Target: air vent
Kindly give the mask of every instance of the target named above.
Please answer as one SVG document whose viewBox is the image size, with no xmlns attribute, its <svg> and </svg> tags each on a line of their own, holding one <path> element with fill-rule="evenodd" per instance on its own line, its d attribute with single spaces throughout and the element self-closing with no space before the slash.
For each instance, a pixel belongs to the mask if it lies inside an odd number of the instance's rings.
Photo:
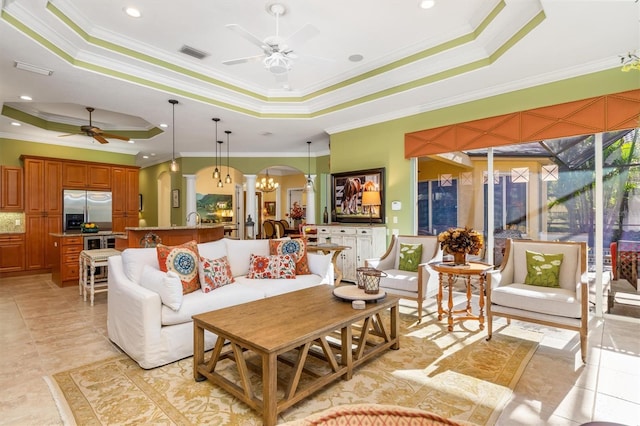
<svg viewBox="0 0 640 426">
<path fill-rule="evenodd" d="M 209 54 L 200 50 L 194 48 L 186 45 L 183 45 L 179 51 L 184 54 L 191 56 L 197 59 L 201 60 L 208 56 L 209 56 Z"/>
</svg>

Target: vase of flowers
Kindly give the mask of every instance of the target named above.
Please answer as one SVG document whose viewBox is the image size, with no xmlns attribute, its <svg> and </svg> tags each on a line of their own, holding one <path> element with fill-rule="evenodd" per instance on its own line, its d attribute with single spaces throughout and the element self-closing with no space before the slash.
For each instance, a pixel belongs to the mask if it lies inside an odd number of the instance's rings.
<svg viewBox="0 0 640 426">
<path fill-rule="evenodd" d="M 301 222 L 304 217 L 304 211 L 300 205 L 297 201 L 295 201 L 290 211 L 289 216 L 293 221 L 294 225 L 294 227 L 299 227 L 299 226 Z"/>
<path fill-rule="evenodd" d="M 454 264 L 458 265 L 462 265 L 466 264 L 466 254 L 478 255 L 483 246 L 483 238 L 480 233 L 468 227 L 462 228 L 450 228 L 438 235 L 438 239 L 441 249 L 446 253 L 454 256 Z"/>
</svg>

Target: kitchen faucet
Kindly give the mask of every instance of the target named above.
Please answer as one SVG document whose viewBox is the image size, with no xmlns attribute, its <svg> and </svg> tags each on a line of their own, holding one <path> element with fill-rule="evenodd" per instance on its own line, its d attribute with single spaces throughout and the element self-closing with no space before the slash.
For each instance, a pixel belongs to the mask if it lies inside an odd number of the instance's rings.
<svg viewBox="0 0 640 426">
<path fill-rule="evenodd" d="M 190 219 L 191 215 L 195 214 L 196 218 L 196 225 L 200 224 L 201 220 L 201 218 L 200 214 L 196 211 L 189 212 L 186 218 L 186 222 L 188 223 Z"/>
</svg>

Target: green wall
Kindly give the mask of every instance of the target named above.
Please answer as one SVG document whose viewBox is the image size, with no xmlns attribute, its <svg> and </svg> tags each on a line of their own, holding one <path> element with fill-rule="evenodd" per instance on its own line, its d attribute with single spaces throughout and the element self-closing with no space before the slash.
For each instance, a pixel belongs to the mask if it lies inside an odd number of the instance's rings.
<svg viewBox="0 0 640 426">
<path fill-rule="evenodd" d="M 89 149 L 67 147 L 43 143 L 25 141 L 12 139 L 0 138 L 0 164 L 10 166 L 22 166 L 20 159 L 20 155 L 26 155 L 85 161 L 93 161 L 103 163 L 126 165 L 135 165 L 135 156 L 124 154 L 98 151 Z"/>
<path fill-rule="evenodd" d="M 404 158 L 404 135 L 407 133 L 519 111 L 631 90 L 640 88 L 640 72 L 621 72 L 619 67 L 614 69 L 499 95 L 394 120 L 334 134 L 330 136 L 331 152 L 331 173 L 381 167 L 386 167 L 385 209 L 388 229 L 399 229 L 400 234 L 413 234 L 418 225 L 414 223 L 414 213 L 416 186 L 416 180 L 410 160 Z M 392 200 L 402 201 L 402 210 L 391 212 L 390 205 Z M 392 216 L 398 217 L 398 223 L 392 223 Z"/>
</svg>

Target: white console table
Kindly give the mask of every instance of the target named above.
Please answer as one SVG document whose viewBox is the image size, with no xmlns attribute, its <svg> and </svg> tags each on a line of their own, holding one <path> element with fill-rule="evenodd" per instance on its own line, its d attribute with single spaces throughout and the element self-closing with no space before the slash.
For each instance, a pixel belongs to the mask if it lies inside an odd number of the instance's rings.
<svg viewBox="0 0 640 426">
<path fill-rule="evenodd" d="M 107 267 L 109 256 L 118 255 L 122 252 L 116 249 L 108 248 L 106 249 L 83 250 L 80 254 L 79 259 L 80 274 L 79 272 L 79 290 L 81 295 L 83 295 L 83 300 L 87 301 L 87 293 L 89 293 L 91 306 L 94 306 L 94 296 L 96 292 L 103 292 L 107 291 L 107 278 L 106 276 L 96 282 L 95 273 L 97 267 Z"/>
</svg>

